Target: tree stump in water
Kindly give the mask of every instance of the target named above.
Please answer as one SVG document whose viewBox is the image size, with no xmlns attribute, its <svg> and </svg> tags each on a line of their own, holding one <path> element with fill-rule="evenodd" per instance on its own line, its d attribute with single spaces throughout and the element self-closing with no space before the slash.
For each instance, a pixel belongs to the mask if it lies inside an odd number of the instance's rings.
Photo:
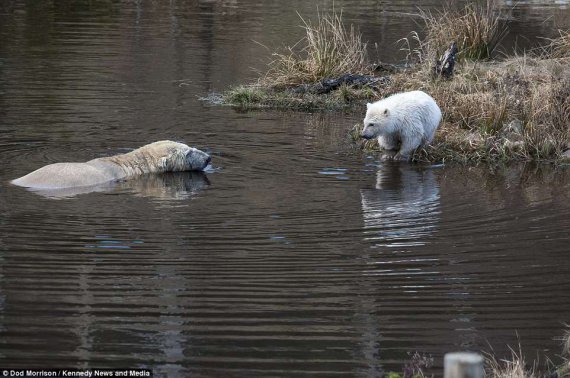
<svg viewBox="0 0 570 378">
<path fill-rule="evenodd" d="M 456 54 L 460 51 L 458 50 L 456 42 L 453 42 L 448 50 L 442 55 L 438 61 L 436 58 L 436 63 L 434 68 L 436 76 L 441 77 L 450 78 L 453 74 L 454 67 L 456 58 Z"/>
</svg>

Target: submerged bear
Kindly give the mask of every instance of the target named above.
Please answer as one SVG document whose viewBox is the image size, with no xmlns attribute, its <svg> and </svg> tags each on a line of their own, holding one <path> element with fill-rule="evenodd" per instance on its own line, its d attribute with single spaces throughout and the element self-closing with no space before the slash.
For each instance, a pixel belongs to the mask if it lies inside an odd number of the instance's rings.
<svg viewBox="0 0 570 378">
<path fill-rule="evenodd" d="M 135 176 L 151 173 L 178 172 L 183 171 L 201 171 L 208 165 L 211 160 L 210 156 L 206 153 L 181 143 L 170 141 L 160 141 L 146 145 L 131 152 L 124 154 L 94 159 L 83 163 L 60 163 L 50 164 L 12 181 L 12 184 L 38 190 L 51 191 L 83 187 L 91 187 Z"/>
<path fill-rule="evenodd" d="M 436 130 L 441 120 L 442 115 L 438 106 L 432 97 L 421 91 L 412 91 L 396 94 L 371 104 L 367 104 L 367 110 L 364 122 L 364 127 L 361 136 L 366 139 L 378 138 L 379 145 L 386 151 L 384 158 L 390 158 L 406 160 L 410 158 L 413 153 L 418 147 L 428 145 L 433 139 Z"/>
</svg>

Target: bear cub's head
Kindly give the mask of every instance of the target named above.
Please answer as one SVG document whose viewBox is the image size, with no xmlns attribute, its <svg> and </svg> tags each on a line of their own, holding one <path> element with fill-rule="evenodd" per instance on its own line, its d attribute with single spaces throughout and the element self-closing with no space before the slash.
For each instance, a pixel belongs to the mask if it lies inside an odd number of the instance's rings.
<svg viewBox="0 0 570 378">
<path fill-rule="evenodd" d="M 373 104 L 369 103 L 367 105 L 367 111 L 363 123 L 365 124 L 361 134 L 361 137 L 368 140 L 371 139 L 376 138 L 381 135 L 387 134 L 392 132 L 392 128 L 389 109 L 379 102 Z"/>
</svg>

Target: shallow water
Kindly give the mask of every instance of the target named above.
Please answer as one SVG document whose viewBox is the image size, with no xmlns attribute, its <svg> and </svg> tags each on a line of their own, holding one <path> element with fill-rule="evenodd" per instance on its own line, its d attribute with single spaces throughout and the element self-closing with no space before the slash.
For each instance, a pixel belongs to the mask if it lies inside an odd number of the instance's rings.
<svg viewBox="0 0 570 378">
<path fill-rule="evenodd" d="M 570 312 L 569 250 L 570 170 L 565 168 L 519 166 L 499 169 L 380 163 L 377 156 L 359 153 L 346 143 L 347 130 L 361 120 L 361 115 L 266 112 L 245 113 L 206 104 L 198 98 L 255 77 L 252 67 L 261 69 L 270 55 L 265 48 L 293 42 L 301 37 L 296 10 L 312 18 L 315 4 L 241 1 L 94 3 L 4 1 L 0 5 L 0 245 L 0 365 L 7 367 L 125 368 L 150 367 L 157 376 L 377 376 L 386 370 L 398 370 L 413 351 L 432 354 L 439 369 L 443 353 L 459 349 L 488 350 L 490 344 L 501 357 L 520 342 L 529 359 L 544 351 L 552 356 L 561 352 L 558 340 Z M 61 161 L 80 161 L 123 152 L 160 139 L 180 140 L 212 153 L 214 167 L 204 174 L 185 173 L 143 177 L 63 199 L 12 186 L 8 182 L 43 165 Z M 383 59 L 389 60 L 401 53 L 393 42 L 416 26 L 408 14 L 417 8 L 412 2 L 341 1 L 347 18 L 359 24 L 367 40 L 378 41 Z M 545 33 L 568 12 L 568 2 L 520 3 L 515 26 L 527 34 L 511 36 L 510 41 L 529 40 Z M 333 2 L 323 2 L 320 9 L 329 9 Z"/>
</svg>

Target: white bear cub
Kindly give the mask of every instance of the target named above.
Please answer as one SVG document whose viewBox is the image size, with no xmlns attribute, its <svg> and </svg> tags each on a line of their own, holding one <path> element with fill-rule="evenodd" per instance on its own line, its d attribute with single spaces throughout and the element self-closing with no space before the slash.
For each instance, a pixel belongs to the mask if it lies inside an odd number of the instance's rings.
<svg viewBox="0 0 570 378">
<path fill-rule="evenodd" d="M 418 147 L 428 145 L 432 140 L 442 117 L 441 111 L 434 99 L 423 91 L 412 91 L 395 94 L 379 101 L 367 104 L 367 111 L 364 120 L 364 128 L 361 135 L 364 139 L 378 138 L 379 145 L 388 153 L 382 158 L 390 158 L 408 160 Z"/>
</svg>

